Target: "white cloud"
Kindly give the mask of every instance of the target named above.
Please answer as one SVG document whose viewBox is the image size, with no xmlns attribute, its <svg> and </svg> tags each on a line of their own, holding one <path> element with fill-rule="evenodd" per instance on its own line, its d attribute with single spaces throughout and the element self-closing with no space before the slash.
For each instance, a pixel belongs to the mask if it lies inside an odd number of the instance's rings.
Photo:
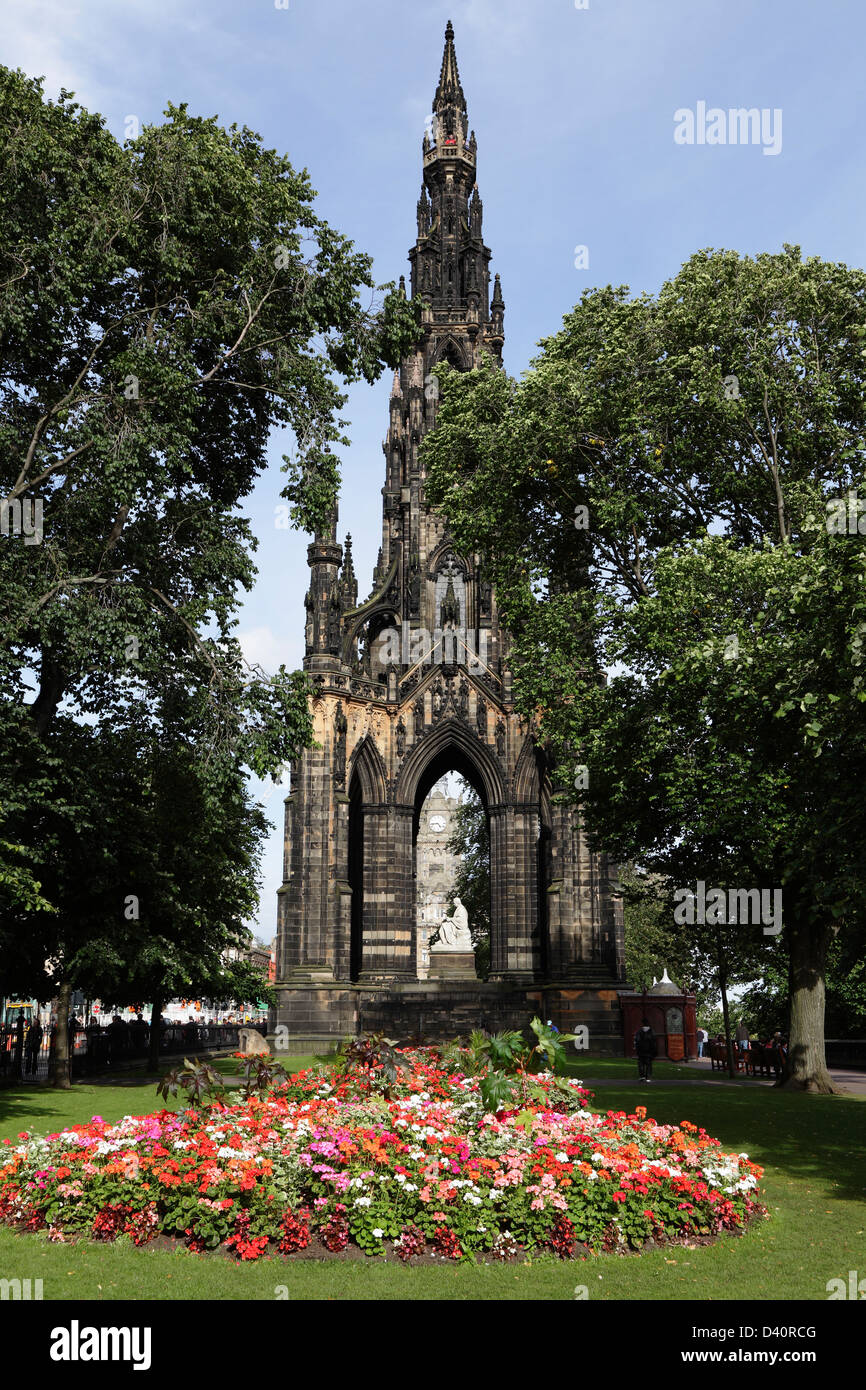
<svg viewBox="0 0 866 1390">
<path fill-rule="evenodd" d="M 252 665 L 257 665 L 270 674 L 274 673 L 281 663 L 287 663 L 287 642 L 276 635 L 269 626 L 258 626 L 238 633 L 238 640 L 246 661 Z"/>
</svg>

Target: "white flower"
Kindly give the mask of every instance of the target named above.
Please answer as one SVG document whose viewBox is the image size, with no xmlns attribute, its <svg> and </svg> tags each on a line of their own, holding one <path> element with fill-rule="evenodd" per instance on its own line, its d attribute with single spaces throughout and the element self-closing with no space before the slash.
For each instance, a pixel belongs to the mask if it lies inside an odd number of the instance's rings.
<svg viewBox="0 0 866 1390">
<path fill-rule="evenodd" d="M 353 1205 L 356 1207 L 371 1206 L 371 1197 L 360 1196 L 360 1197 L 355 1198 Z"/>
<path fill-rule="evenodd" d="M 373 1229 L 372 1234 L 377 1238 L 382 1238 L 384 1234 L 383 1229 L 378 1227 Z"/>
<path fill-rule="evenodd" d="M 562 1164 L 569 1162 L 568 1155 L 563 1151 L 559 1151 L 555 1156 L 556 1161 Z"/>
</svg>

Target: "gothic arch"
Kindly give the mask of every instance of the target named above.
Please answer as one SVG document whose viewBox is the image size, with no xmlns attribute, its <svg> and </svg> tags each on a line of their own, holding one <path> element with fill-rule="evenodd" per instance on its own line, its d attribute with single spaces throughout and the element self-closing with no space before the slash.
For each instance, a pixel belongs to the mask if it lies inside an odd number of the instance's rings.
<svg viewBox="0 0 866 1390">
<path fill-rule="evenodd" d="M 527 735 L 520 752 L 514 774 L 514 799 L 517 804 L 539 804 L 541 789 L 541 780 L 539 772 L 537 747 L 531 735 Z"/>
<path fill-rule="evenodd" d="M 467 558 L 460 553 L 451 539 L 446 538 L 437 545 L 429 559 L 427 573 L 428 579 L 435 579 L 439 572 L 443 560 L 446 555 L 452 555 L 456 565 L 461 571 L 464 579 L 467 583 L 473 578 L 473 566 Z"/>
<path fill-rule="evenodd" d="M 400 635 L 401 621 L 396 610 L 389 606 L 383 606 L 361 616 L 346 632 L 342 646 L 342 661 L 350 666 L 355 656 L 355 643 L 363 636 L 370 645 L 388 628 Z"/>
<path fill-rule="evenodd" d="M 385 803 L 387 799 L 387 773 L 383 759 L 372 737 L 367 733 L 356 746 L 352 753 L 346 784 L 351 787 L 356 774 L 363 803 L 367 805 Z"/>
<path fill-rule="evenodd" d="M 463 344 L 455 337 L 450 335 L 438 345 L 435 358 L 431 367 L 431 371 L 438 362 L 445 362 L 462 372 L 467 370 L 470 366 Z"/>
<path fill-rule="evenodd" d="M 503 778 L 498 762 L 489 748 L 460 720 L 450 718 L 441 721 L 416 741 L 404 760 L 397 777 L 395 799 L 397 804 L 416 807 L 419 791 L 423 782 L 430 778 L 430 787 L 436 779 L 434 764 L 442 763 L 447 755 L 453 759 L 452 766 L 460 773 L 465 767 L 468 772 L 467 780 L 478 784 L 487 808 L 503 805 L 506 799 Z"/>
</svg>

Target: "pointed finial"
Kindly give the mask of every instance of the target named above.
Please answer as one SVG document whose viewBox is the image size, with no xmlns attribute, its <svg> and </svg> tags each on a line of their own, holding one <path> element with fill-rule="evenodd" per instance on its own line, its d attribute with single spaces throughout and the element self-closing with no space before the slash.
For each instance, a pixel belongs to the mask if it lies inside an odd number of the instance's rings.
<svg viewBox="0 0 866 1390">
<path fill-rule="evenodd" d="M 439 81 L 434 99 L 433 110 L 440 114 L 446 106 L 450 106 L 454 112 L 465 115 L 466 108 L 465 99 L 460 81 L 455 49 L 453 25 L 449 19 L 446 27 L 445 42 Z"/>
</svg>

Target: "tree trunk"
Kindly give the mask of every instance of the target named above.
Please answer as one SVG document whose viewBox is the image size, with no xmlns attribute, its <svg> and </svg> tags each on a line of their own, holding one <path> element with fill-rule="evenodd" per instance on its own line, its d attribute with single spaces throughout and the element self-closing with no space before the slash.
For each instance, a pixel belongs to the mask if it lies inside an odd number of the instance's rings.
<svg viewBox="0 0 866 1390">
<path fill-rule="evenodd" d="M 57 1000 L 56 1029 L 54 1039 L 51 1084 L 58 1089 L 70 1089 L 71 1083 L 70 1048 L 69 1023 L 72 988 L 70 983 L 65 982 L 59 986 Z"/>
<path fill-rule="evenodd" d="M 154 993 L 152 1006 L 149 1045 L 148 1064 L 150 1071 L 159 1071 L 159 1048 L 161 1036 L 161 1030 L 160 1023 L 164 1001 L 160 996 Z"/>
<path fill-rule="evenodd" d="M 63 696 L 66 680 L 65 674 L 58 664 L 54 662 L 47 651 L 43 649 L 40 673 L 40 685 L 35 699 L 30 706 L 30 717 L 38 737 L 43 741 Z"/>
<path fill-rule="evenodd" d="M 782 1078 L 777 1084 L 788 1089 L 834 1094 L 846 1093 L 834 1084 L 826 1066 L 824 1036 L 825 1004 L 825 974 L 827 950 L 833 935 L 833 927 L 803 924 L 790 927 L 788 932 L 790 945 L 789 989 L 790 997 L 790 1032 L 787 1058 Z"/>
<path fill-rule="evenodd" d="M 718 971 L 726 1044 L 726 1052 L 729 1075 L 733 1080 L 736 1076 L 736 1069 L 733 1057 L 727 990 L 727 983 L 728 975 L 720 931 L 717 927 L 716 934 L 716 940 Z"/>
</svg>

